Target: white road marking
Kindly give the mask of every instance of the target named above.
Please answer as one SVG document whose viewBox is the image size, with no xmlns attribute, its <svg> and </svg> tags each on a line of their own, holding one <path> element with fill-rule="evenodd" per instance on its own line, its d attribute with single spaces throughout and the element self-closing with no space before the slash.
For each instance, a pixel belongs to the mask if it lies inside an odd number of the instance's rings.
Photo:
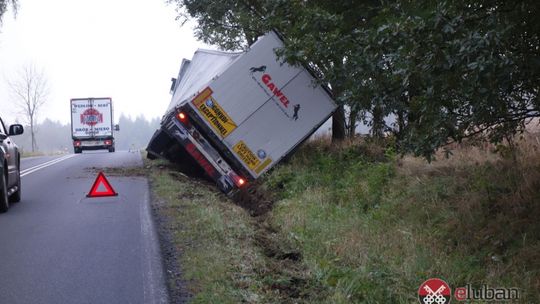
<svg viewBox="0 0 540 304">
<path fill-rule="evenodd" d="M 72 154 L 57 158 L 52 160 L 35 166 L 21 171 L 21 177 L 30 174 L 39 170 L 53 165 L 62 161 L 66 160 L 75 156 L 74 154 Z"/>
</svg>

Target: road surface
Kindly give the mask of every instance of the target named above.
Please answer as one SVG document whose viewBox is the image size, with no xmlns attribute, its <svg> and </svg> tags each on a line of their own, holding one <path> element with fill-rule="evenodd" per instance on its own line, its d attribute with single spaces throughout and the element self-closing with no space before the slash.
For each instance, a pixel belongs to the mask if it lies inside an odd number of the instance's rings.
<svg viewBox="0 0 540 304">
<path fill-rule="evenodd" d="M 85 198 L 98 173 L 90 167 L 130 167 L 142 165 L 140 154 L 120 151 L 115 153 L 96 151 L 81 154 L 50 157 L 35 157 L 22 160 L 22 201 L 11 205 L 8 212 L 0 215 L 0 303 L 55 303 L 167 303 L 167 295 L 163 277 L 159 248 L 149 209 L 148 181 L 143 177 L 106 175 L 118 196 L 105 198 Z"/>
</svg>

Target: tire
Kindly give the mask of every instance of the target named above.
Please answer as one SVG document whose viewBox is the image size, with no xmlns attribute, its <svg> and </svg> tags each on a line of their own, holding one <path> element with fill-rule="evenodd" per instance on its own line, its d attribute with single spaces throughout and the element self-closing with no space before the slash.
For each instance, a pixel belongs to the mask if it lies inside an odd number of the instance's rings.
<svg viewBox="0 0 540 304">
<path fill-rule="evenodd" d="M 115 152 L 115 148 L 113 147 L 109 148 L 108 150 L 110 153 Z"/>
<path fill-rule="evenodd" d="M 9 197 L 9 202 L 14 203 L 20 202 L 21 200 L 21 182 L 20 171 L 20 167 L 18 168 L 17 177 L 17 186 L 18 190 Z"/>
<path fill-rule="evenodd" d="M 7 188 L 7 184 L 5 174 L 2 172 L 0 179 L 0 213 L 3 213 L 8 211 L 9 207 L 9 201 L 7 193 L 8 189 Z"/>
<path fill-rule="evenodd" d="M 74 148 L 74 153 L 77 154 L 81 153 L 83 151 L 79 148 Z"/>
</svg>

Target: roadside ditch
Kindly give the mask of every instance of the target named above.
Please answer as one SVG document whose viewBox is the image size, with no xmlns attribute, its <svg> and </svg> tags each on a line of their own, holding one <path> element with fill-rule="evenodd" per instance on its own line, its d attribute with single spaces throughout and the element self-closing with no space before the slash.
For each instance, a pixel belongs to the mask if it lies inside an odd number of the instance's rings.
<svg viewBox="0 0 540 304">
<path fill-rule="evenodd" d="M 271 212 L 274 200 L 270 194 L 257 185 L 238 195 L 232 200 L 219 192 L 212 184 L 202 179 L 191 178 L 177 171 L 176 165 L 166 162 L 145 160 L 144 169 L 148 174 L 152 190 L 152 208 L 160 236 L 170 296 L 173 303 L 182 303 L 188 299 L 195 303 L 215 302 L 226 303 L 246 302 L 251 303 L 310 303 L 319 292 L 313 292 L 315 287 L 312 275 L 304 265 L 302 253 L 279 233 L 279 228 L 272 224 L 272 216 Z"/>
</svg>

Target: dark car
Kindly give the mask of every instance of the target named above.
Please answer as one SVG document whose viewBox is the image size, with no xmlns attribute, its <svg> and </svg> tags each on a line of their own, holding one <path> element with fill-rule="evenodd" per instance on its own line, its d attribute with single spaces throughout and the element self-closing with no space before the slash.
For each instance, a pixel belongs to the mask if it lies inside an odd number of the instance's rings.
<svg viewBox="0 0 540 304">
<path fill-rule="evenodd" d="M 10 202 L 19 202 L 21 199 L 21 189 L 20 166 L 20 154 L 17 146 L 9 136 L 19 135 L 23 133 L 23 126 L 19 124 L 13 124 L 7 130 L 1 118 L 0 119 L 0 172 L 3 174 L 0 174 L 0 213 L 6 212 L 9 208 Z"/>
</svg>

